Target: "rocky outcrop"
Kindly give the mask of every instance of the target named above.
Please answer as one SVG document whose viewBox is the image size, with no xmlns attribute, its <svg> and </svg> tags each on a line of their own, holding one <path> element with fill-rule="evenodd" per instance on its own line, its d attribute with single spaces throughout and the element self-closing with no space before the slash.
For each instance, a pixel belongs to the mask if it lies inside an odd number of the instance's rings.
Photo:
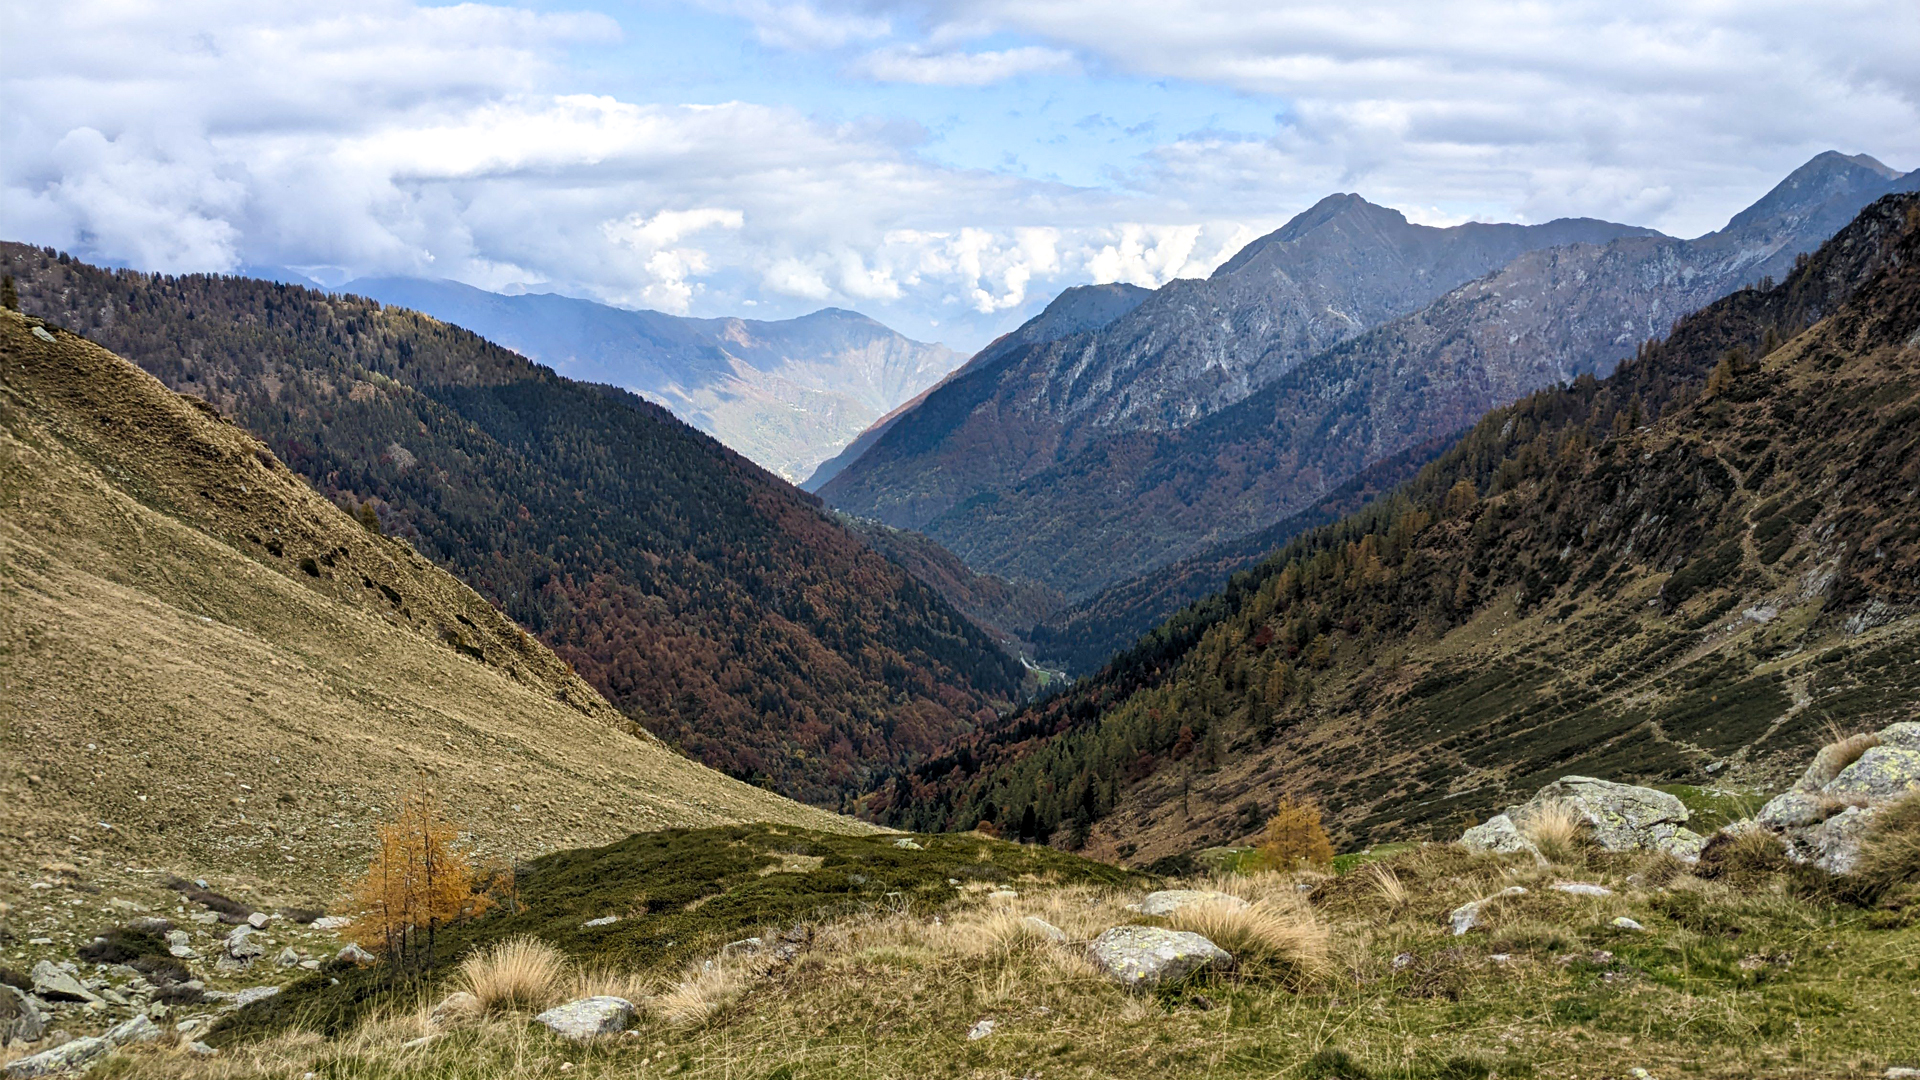
<svg viewBox="0 0 1920 1080">
<path fill-rule="evenodd" d="M 27 1043 L 38 1041 L 45 1031 L 45 1017 L 35 999 L 12 985 L 0 983 L 0 1048 L 16 1042 Z"/>
<path fill-rule="evenodd" d="M 81 1070 L 119 1046 L 160 1040 L 163 1032 L 148 1016 L 140 1015 L 111 1028 L 102 1035 L 72 1040 L 36 1055 L 11 1062 L 6 1066 L 5 1075 L 10 1080 L 48 1076 Z"/>
<path fill-rule="evenodd" d="M 1880 810 L 1898 800 L 1920 792 L 1920 723 L 1904 722 L 1888 726 L 1869 736 L 1859 736 L 1824 747 L 1795 786 L 1767 803 L 1749 825 L 1773 831 L 1785 844 L 1791 858 L 1834 874 L 1851 874 L 1857 862 L 1861 844 Z"/>
<path fill-rule="evenodd" d="M 1586 822 L 1597 845 L 1608 851 L 1662 851 L 1688 862 L 1697 861 L 1705 839 L 1685 826 L 1691 815 L 1678 798 L 1659 790 L 1580 776 L 1566 776 L 1543 787 L 1526 803 L 1512 807 L 1464 833 L 1459 842 L 1476 853 L 1529 853 L 1539 857 L 1539 852 L 1517 825 L 1559 804 L 1569 808 Z"/>
<path fill-rule="evenodd" d="M 1233 957 L 1202 935 L 1147 926 L 1121 926 L 1104 931 L 1088 945 L 1088 955 L 1097 967 L 1129 989 L 1150 989 L 1178 982 L 1202 970 L 1230 966 Z"/>
<path fill-rule="evenodd" d="M 102 1001 L 100 997 L 87 987 L 74 975 L 46 960 L 42 960 L 33 967 L 31 974 L 34 995 L 49 1001 L 70 1001 L 90 1003 Z"/>
<path fill-rule="evenodd" d="M 636 1011 L 632 1003 L 622 998 L 610 996 L 595 996 L 566 1003 L 539 1014 L 534 1019 L 560 1036 L 575 1041 L 585 1041 L 599 1035 L 614 1034 L 624 1030 L 632 1024 Z"/>
</svg>

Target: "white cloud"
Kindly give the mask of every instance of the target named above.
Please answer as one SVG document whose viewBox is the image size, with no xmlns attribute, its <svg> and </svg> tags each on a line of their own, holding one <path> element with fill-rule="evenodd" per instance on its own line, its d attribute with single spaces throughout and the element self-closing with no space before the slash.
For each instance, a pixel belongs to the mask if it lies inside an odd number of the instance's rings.
<svg viewBox="0 0 1920 1080">
<path fill-rule="evenodd" d="M 735 0 L 722 6 L 744 17 L 753 25 L 757 37 L 764 43 L 793 49 L 808 50 L 834 49 L 853 43 L 884 38 L 891 33 L 891 21 L 854 11 L 840 12 L 825 11 L 805 1 L 782 3 L 772 0 Z"/>
<path fill-rule="evenodd" d="M 890 4 L 853 0 L 867 13 L 886 11 L 944 45 L 987 34 L 1014 35 L 1089 58 L 1107 71 L 1209 84 L 1274 101 L 1279 120 L 1269 138 L 1241 146 L 1198 135 L 1160 149 L 1134 179 L 1137 187 L 1219 211 L 1271 206 L 1273 191 L 1359 190 L 1374 201 L 1473 208 L 1485 215 L 1533 220 L 1569 213 L 1625 218 L 1687 234 L 1713 229 L 1789 170 L 1823 149 L 1876 153 L 1904 168 L 1920 161 L 1920 5 L 1870 0 L 1724 2 L 1720 0 L 1288 0 L 913 0 Z"/>
<path fill-rule="evenodd" d="M 927 52 L 914 47 L 891 46 L 871 52 L 854 63 L 850 70 L 875 81 L 947 86 L 985 86 L 1023 75 L 1047 73 L 1071 73 L 1079 68 L 1071 54 L 1062 50 L 1037 46 L 1025 46 L 995 51 L 963 52 Z"/>
</svg>

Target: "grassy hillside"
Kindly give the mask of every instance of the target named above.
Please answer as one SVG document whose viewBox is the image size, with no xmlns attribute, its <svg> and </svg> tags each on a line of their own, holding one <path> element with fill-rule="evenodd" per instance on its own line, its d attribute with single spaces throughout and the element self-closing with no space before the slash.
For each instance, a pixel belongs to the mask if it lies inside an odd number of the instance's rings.
<svg viewBox="0 0 1920 1080">
<path fill-rule="evenodd" d="M 179 391 L 203 397 L 255 435 L 331 500 L 368 513 L 528 627 L 624 713 L 707 764 L 808 800 L 836 806 L 880 772 L 913 761 L 1019 696 L 1021 666 L 942 599 L 833 522 L 814 501 L 632 394 L 568 380 L 469 333 L 402 309 L 255 280 L 203 276 L 172 278 L 102 270 L 23 245 L 0 245 L 0 269 L 19 278 L 22 308 L 100 340 Z"/>
<path fill-rule="evenodd" d="M 373 533 L 315 492 L 253 437 L 94 344 L 8 311 L 0 314 L 0 743 L 8 747 L 0 774 L 0 912 L 9 942 L 42 935 L 66 942 L 104 899 L 91 881 L 80 908 L 31 881 L 62 875 L 225 872 L 278 896 L 330 898 L 343 874 L 365 862 L 371 825 L 398 791 L 423 782 L 441 789 L 488 852 L 510 858 L 608 840 L 641 829 L 765 820 L 857 831 L 859 825 L 733 780 L 679 757 L 622 715 L 542 644 L 404 543 Z"/>
<path fill-rule="evenodd" d="M 1920 523 L 1910 497 L 1920 433 L 1920 198 L 1894 195 L 1878 202 L 1775 289 L 1741 291 L 1701 311 L 1604 382 L 1587 378 L 1495 411 L 1391 498 L 1296 540 L 1220 594 L 1181 613 L 1101 673 L 930 763 L 883 795 L 895 820 L 924 827 L 994 818 L 1112 856 L 1147 858 L 1249 835 L 1282 791 L 1319 797 L 1348 841 L 1449 833 L 1563 772 L 1616 778 L 1762 780 L 1789 766 L 1830 727 L 1870 726 L 1909 713 L 1920 698 L 1912 661 L 1920 658 Z"/>
<path fill-rule="evenodd" d="M 530 929 L 574 961 L 548 976 L 518 980 L 526 999 L 435 1024 L 429 1008 L 462 982 L 452 971 L 427 993 L 405 980 L 390 992 L 381 969 L 317 975 L 226 1022 L 216 1057 L 137 1049 L 105 1067 L 104 1076 L 204 1080 L 302 1076 L 455 1080 L 642 1077 L 915 1080 L 927 1077 L 1161 1080 L 1196 1076 L 1330 1080 L 1625 1080 L 1632 1075 L 1873 1079 L 1920 1062 L 1920 1029 L 1907 1022 L 1920 981 L 1913 903 L 1864 907 L 1836 899 L 1848 886 L 1765 857 L 1686 868 L 1666 856 L 1608 855 L 1577 843 L 1548 866 L 1432 845 L 1408 849 L 1342 875 L 1260 873 L 1189 882 L 1254 901 L 1242 914 L 1195 908 L 1157 919 L 1129 909 L 1149 883 L 1069 856 L 962 835 L 927 838 L 927 851 L 901 851 L 885 841 L 762 830 L 711 830 L 652 837 L 543 859 L 527 878 L 527 911 L 462 928 L 463 946 Z M 1084 943 L 1109 927 L 1132 924 L 1198 927 L 1233 953 L 1234 966 L 1147 993 L 1126 991 L 1091 964 Z M 576 1045 L 530 1021 L 539 1009 L 589 993 L 620 994 L 639 1008 L 633 1028 Z M 1509 888 L 1523 891 L 1485 905 L 1480 928 L 1456 937 L 1447 924 L 1451 909 Z M 1567 880 L 1608 889 L 1607 895 L 1573 895 L 1551 887 Z M 585 916 L 625 911 L 618 924 L 583 929 Z M 1064 941 L 1035 932 L 1029 917 L 1051 922 Z M 674 852 L 691 855 L 692 874 L 673 873 Z"/>
</svg>

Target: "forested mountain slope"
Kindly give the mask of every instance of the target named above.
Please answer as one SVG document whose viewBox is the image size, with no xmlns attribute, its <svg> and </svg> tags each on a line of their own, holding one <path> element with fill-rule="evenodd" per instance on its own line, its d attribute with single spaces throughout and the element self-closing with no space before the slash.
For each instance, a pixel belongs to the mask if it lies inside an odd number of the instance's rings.
<svg viewBox="0 0 1920 1080">
<path fill-rule="evenodd" d="M 1248 835 L 1280 792 L 1317 797 L 1347 840 L 1448 833 L 1564 773 L 1627 779 L 1775 779 L 1832 730 L 1873 729 L 1920 706 L 1920 296 L 1920 195 L 1882 198 L 1775 288 L 1741 290 L 1701 310 L 1604 381 L 1587 377 L 1496 410 L 1392 497 L 1293 541 L 1221 593 L 1181 613 L 1101 672 L 901 778 L 880 800 L 893 821 L 961 827 L 994 816 L 1105 853 L 1145 858 Z"/>
<path fill-rule="evenodd" d="M 95 337 L 177 389 L 204 397 L 258 436 L 327 497 L 367 513 L 481 592 L 553 648 L 624 712 L 702 761 L 738 776 L 763 778 L 783 792 L 830 805 L 867 784 L 875 770 L 898 766 L 979 722 L 1019 693 L 1021 667 L 939 597 L 832 521 L 812 500 L 633 394 L 564 379 L 470 333 L 402 309 L 255 280 L 204 276 L 174 278 L 99 270 L 30 247 L 4 245 L 0 269 L 18 278 L 23 309 Z"/>
<path fill-rule="evenodd" d="M 640 393 L 769 470 L 797 483 L 878 419 L 937 382 L 963 360 L 947 346 L 914 341 L 857 312 L 827 308 L 798 318 L 776 321 L 675 316 L 655 311 L 617 308 L 583 299 L 549 294 L 501 295 L 454 282 L 404 278 L 369 278 L 348 282 L 339 291 L 407 307 L 471 330 L 574 379 L 618 386 Z"/>
<path fill-rule="evenodd" d="M 1365 319 L 1338 336 L 1300 338 L 1302 353 L 1269 364 L 1246 356 L 1280 357 L 1271 343 L 1238 342 L 1239 353 L 1218 355 L 1189 341 L 1153 360 L 1154 365 L 1252 373 L 1234 393 L 1206 407 L 1161 413 L 1159 424 L 1126 422 L 1139 406 L 1102 405 L 1103 355 L 1090 338 L 1054 343 L 1058 356 L 1023 377 L 1032 399 L 1085 410 L 1065 427 L 1036 427 L 1003 396 L 946 403 L 964 422 L 935 409 L 963 383 L 956 378 L 893 428 L 822 493 L 838 507 L 921 528 L 978 569 L 1041 581 L 1079 600 L 1113 583 L 1279 523 L 1310 506 L 1370 464 L 1460 429 L 1492 406 L 1587 372 L 1604 374 L 1641 340 L 1665 331 L 1674 318 L 1738 287 L 1780 273 L 1880 194 L 1920 187 L 1920 173 L 1902 175 L 1870 159 L 1824 154 L 1805 165 L 1718 233 L 1687 241 L 1649 234 L 1526 250 L 1493 273 L 1447 292 L 1419 310 L 1368 330 Z M 1256 273 L 1288 233 L 1297 245 L 1357 215 L 1366 221 L 1387 211 L 1325 208 L 1326 222 L 1314 223 L 1312 211 L 1245 259 L 1226 264 L 1216 282 Z M 1231 295 L 1242 306 L 1207 309 L 1221 326 L 1272 319 L 1271 301 L 1249 285 Z M 1187 283 L 1175 283 L 1100 334 L 1111 336 L 1161 311 Z M 980 470 L 1017 459 L 1018 467 L 989 476 Z M 927 493 L 971 484 L 950 500 Z"/>
<path fill-rule="evenodd" d="M 426 778 L 495 857 L 525 858 L 556 847 L 607 842 L 637 830 L 768 820 L 843 831 L 860 825 L 724 777 L 673 753 L 620 714 L 547 648 L 407 544 L 375 534 L 318 494 L 251 436 L 96 345 L 8 311 L 0 312 L 0 743 L 0 864 L 26 869 L 85 850 L 120 862 L 221 872 L 327 895 L 364 859 L 391 797 Z"/>
</svg>

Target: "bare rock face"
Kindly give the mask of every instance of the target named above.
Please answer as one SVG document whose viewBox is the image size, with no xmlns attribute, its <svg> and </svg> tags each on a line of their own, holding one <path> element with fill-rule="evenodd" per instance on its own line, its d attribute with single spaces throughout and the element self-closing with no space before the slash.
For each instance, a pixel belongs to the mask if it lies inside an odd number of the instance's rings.
<svg viewBox="0 0 1920 1080">
<path fill-rule="evenodd" d="M 42 960 L 33 967 L 31 974 L 34 992 L 38 997 L 51 1001 L 99 1002 L 101 998 L 81 983 L 79 979 L 46 960 Z"/>
<path fill-rule="evenodd" d="M 637 1012 L 632 1003 L 624 999 L 611 996 L 596 996 L 570 1002 L 545 1011 L 533 1019 L 566 1039 L 583 1042 L 599 1035 L 614 1034 L 624 1030 L 632 1024 Z"/>
<path fill-rule="evenodd" d="M 164 1032 L 146 1015 L 139 1015 L 110 1029 L 102 1035 L 72 1040 L 44 1052 L 9 1063 L 4 1071 L 8 1080 L 48 1076 L 81 1070 L 119 1046 L 160 1040 Z"/>
<path fill-rule="evenodd" d="M 1100 969 L 1130 989 L 1149 989 L 1178 982 L 1202 970 L 1230 965 L 1233 958 L 1202 935 L 1147 926 L 1121 926 L 1104 931 L 1088 945 L 1089 956 Z"/>
</svg>

